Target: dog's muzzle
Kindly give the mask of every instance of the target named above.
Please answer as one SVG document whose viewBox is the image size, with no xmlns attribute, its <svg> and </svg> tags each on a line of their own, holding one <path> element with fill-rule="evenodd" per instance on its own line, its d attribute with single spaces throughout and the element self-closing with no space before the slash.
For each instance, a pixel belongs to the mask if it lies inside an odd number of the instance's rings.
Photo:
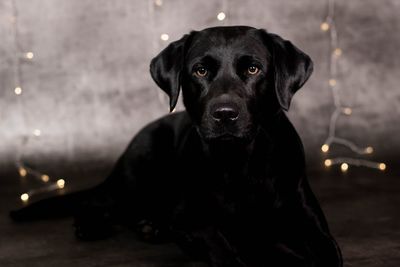
<svg viewBox="0 0 400 267">
<path fill-rule="evenodd" d="M 218 123 L 226 123 L 233 122 L 237 120 L 239 116 L 239 110 L 235 105 L 229 104 L 221 104 L 219 105 L 214 105 L 211 109 L 210 113 L 213 120 Z"/>
<path fill-rule="evenodd" d="M 243 100 L 238 98 L 229 97 L 225 96 L 216 97 L 209 101 L 208 105 L 206 107 L 199 129 L 203 137 L 207 140 L 218 140 L 223 141 L 240 139 L 248 137 L 249 131 L 252 127 L 251 117 Z"/>
</svg>

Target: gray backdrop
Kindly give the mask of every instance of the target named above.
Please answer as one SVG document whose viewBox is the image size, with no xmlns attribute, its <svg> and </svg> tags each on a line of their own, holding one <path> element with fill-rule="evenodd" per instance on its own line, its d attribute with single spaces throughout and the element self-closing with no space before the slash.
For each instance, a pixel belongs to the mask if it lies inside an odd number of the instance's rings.
<svg viewBox="0 0 400 267">
<path fill-rule="evenodd" d="M 14 95 L 15 77 L 14 59 L 16 47 L 14 31 L 10 19 L 14 11 L 10 0 L 0 1 L 0 128 L 0 160 L 2 168 L 13 164 L 18 149 L 22 149 L 25 160 L 39 169 L 49 165 L 61 168 L 78 164 L 112 164 L 136 132 L 146 123 L 166 113 L 168 109 L 167 101 L 152 81 L 148 72 L 149 61 L 168 43 L 159 39 L 162 33 L 168 33 L 172 42 L 191 30 L 220 25 L 233 25 L 240 24 L 265 28 L 290 40 L 312 57 L 315 63 L 315 72 L 303 89 L 295 97 L 289 115 L 303 139 L 310 167 L 321 167 L 320 146 L 327 134 L 329 116 L 333 109 L 331 92 L 327 85 L 329 50 L 328 34 L 320 30 L 320 24 L 326 15 L 327 1 L 303 0 L 278 1 L 274 0 L 228 1 L 206 1 L 165 0 L 160 8 L 151 1 L 62 0 L 16 0 L 18 40 L 22 51 L 34 51 L 33 62 L 20 61 L 23 92 L 21 96 Z M 399 78 L 400 74 L 400 0 L 337 0 L 336 15 L 339 43 L 344 52 L 339 62 L 338 84 L 345 102 L 355 108 L 352 116 L 340 118 L 338 125 L 338 134 L 355 140 L 357 144 L 375 146 L 375 153 L 367 158 L 395 163 L 400 154 L 399 128 L 400 100 Z M 223 8 L 228 17 L 221 23 L 216 16 Z M 37 128 L 41 130 L 41 137 L 34 137 L 31 132 Z M 335 151 L 341 155 L 352 155 L 340 147 Z"/>
</svg>

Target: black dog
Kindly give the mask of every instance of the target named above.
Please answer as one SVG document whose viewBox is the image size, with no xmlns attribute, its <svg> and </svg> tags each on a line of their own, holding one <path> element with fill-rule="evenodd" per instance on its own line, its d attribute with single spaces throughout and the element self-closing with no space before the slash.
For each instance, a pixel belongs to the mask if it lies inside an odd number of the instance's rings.
<svg viewBox="0 0 400 267">
<path fill-rule="evenodd" d="M 329 231 L 326 220 L 306 178 L 303 147 L 298 135 L 282 110 L 288 110 L 292 96 L 306 81 L 312 73 L 313 65 L 311 59 L 291 43 L 276 35 L 250 27 L 239 26 L 235 27 L 218 27 L 193 32 L 172 43 L 151 61 L 150 72 L 157 85 L 169 95 L 171 111 L 175 107 L 181 87 L 186 111 L 166 116 L 146 126 L 133 140 L 104 183 L 88 191 L 39 202 L 11 214 L 14 219 L 23 220 L 53 214 L 61 209 L 75 213 L 76 236 L 83 239 L 96 239 L 112 234 L 112 226 L 121 223 L 138 229 L 143 239 L 150 241 L 173 240 L 192 256 L 205 261 L 214 267 L 255 266 L 302 266 L 335 267 L 343 266 L 340 251 Z"/>
</svg>

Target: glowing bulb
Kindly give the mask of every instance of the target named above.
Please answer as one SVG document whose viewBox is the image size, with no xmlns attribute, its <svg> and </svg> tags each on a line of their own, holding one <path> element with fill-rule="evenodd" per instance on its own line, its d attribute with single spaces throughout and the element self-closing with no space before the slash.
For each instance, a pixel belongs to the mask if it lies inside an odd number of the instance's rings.
<svg viewBox="0 0 400 267">
<path fill-rule="evenodd" d="M 155 0 L 155 2 L 154 2 L 156 6 L 162 6 L 163 3 L 162 0 Z"/>
<path fill-rule="evenodd" d="M 344 108 L 343 111 L 343 113 L 347 115 L 351 115 L 352 113 L 352 109 L 347 107 L 348 108 Z"/>
<path fill-rule="evenodd" d="M 41 175 L 41 179 L 42 181 L 47 183 L 49 181 L 50 177 L 49 176 L 44 174 L 45 175 Z"/>
<path fill-rule="evenodd" d="M 322 31 L 328 31 L 330 27 L 329 23 L 328 22 L 325 22 L 321 23 L 320 27 Z"/>
<path fill-rule="evenodd" d="M 29 200 L 29 196 L 28 193 L 25 193 L 20 196 L 20 197 L 23 202 L 27 202 Z"/>
<path fill-rule="evenodd" d="M 29 59 L 33 59 L 34 55 L 33 52 L 27 52 L 25 55 L 26 58 Z"/>
<path fill-rule="evenodd" d="M 38 137 L 39 136 L 41 135 L 41 131 L 39 129 L 35 129 L 33 132 L 33 135 Z"/>
<path fill-rule="evenodd" d="M 19 174 L 21 177 L 25 177 L 27 174 L 27 170 L 25 168 L 21 167 L 19 169 Z"/>
<path fill-rule="evenodd" d="M 337 82 L 335 79 L 330 79 L 329 81 L 329 85 L 332 87 L 336 86 Z"/>
<path fill-rule="evenodd" d="M 19 87 L 15 87 L 14 91 L 16 95 L 18 95 L 22 94 L 22 88 L 18 86 Z"/>
<path fill-rule="evenodd" d="M 341 167 L 342 172 L 346 172 L 348 170 L 349 166 L 347 163 L 343 163 L 342 162 Z"/>
<path fill-rule="evenodd" d="M 161 40 L 166 41 L 170 40 L 169 39 L 169 35 L 164 33 L 165 34 L 163 34 L 160 36 Z"/>
<path fill-rule="evenodd" d="M 59 186 L 59 190 L 60 189 L 64 188 L 65 184 L 65 180 L 61 179 L 59 179 L 58 181 L 57 179 L 57 183 L 56 181 L 58 188 Z"/>
<path fill-rule="evenodd" d="M 383 171 L 386 169 L 386 164 L 384 163 L 380 163 L 379 165 L 379 169 Z"/>
<path fill-rule="evenodd" d="M 226 14 L 224 12 L 220 12 L 219 14 L 218 12 L 217 18 L 220 22 L 221 21 L 225 19 L 226 18 Z"/>
<path fill-rule="evenodd" d="M 370 154 L 372 154 L 374 150 L 373 147 L 369 146 L 365 148 L 365 153 Z"/>
<path fill-rule="evenodd" d="M 329 145 L 327 144 L 323 144 L 321 148 L 322 152 L 326 153 L 327 152 L 329 151 Z"/>
<path fill-rule="evenodd" d="M 330 167 L 332 164 L 332 160 L 328 159 L 326 159 L 324 163 L 326 167 Z"/>
<path fill-rule="evenodd" d="M 334 52 L 333 52 L 335 56 L 339 57 L 340 56 L 342 55 L 342 49 L 338 48 L 334 49 Z"/>
</svg>

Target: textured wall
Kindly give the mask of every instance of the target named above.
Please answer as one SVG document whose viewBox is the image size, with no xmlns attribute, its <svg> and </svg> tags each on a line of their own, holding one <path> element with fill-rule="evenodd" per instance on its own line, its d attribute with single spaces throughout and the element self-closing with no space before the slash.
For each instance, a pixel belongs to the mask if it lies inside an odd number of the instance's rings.
<svg viewBox="0 0 400 267">
<path fill-rule="evenodd" d="M 13 93 L 15 72 L 14 62 L 16 45 L 10 17 L 13 13 L 11 0 L 0 1 L 0 160 L 3 167 L 13 162 L 17 151 L 24 142 L 23 150 L 26 160 L 40 168 L 49 162 L 59 167 L 67 166 L 76 163 L 96 162 L 111 164 L 122 151 L 135 133 L 147 122 L 165 113 L 169 106 L 151 79 L 148 70 L 149 60 L 168 43 L 160 40 L 161 33 L 168 33 L 171 41 L 177 39 L 190 30 L 219 25 L 231 25 L 240 24 L 265 28 L 291 40 L 309 54 L 315 62 L 315 72 L 307 84 L 296 96 L 289 115 L 302 136 L 310 162 L 316 166 L 320 163 L 320 145 L 326 136 L 329 116 L 333 109 L 331 93 L 327 86 L 329 49 L 328 36 L 318 28 L 326 13 L 326 1 L 302 0 L 277 1 L 273 0 L 226 1 L 227 20 L 221 22 L 216 19 L 216 15 L 222 7 L 222 1 L 201 1 L 165 0 L 162 7 L 155 6 L 152 1 L 60 0 L 16 0 L 18 37 L 22 50 L 32 51 L 36 54 L 32 63 L 21 61 L 21 75 L 23 94 L 18 97 Z M 370 159 L 395 161 L 400 155 L 399 125 L 400 105 L 400 91 L 398 85 L 400 74 L 400 0 L 338 0 L 336 17 L 340 44 L 344 52 L 339 64 L 339 83 L 345 103 L 357 107 L 350 118 L 342 118 L 339 122 L 339 135 L 356 139 L 357 143 L 374 145 L 376 151 Z M 39 137 L 32 137 L 32 130 L 38 127 L 43 134 Z"/>
</svg>

